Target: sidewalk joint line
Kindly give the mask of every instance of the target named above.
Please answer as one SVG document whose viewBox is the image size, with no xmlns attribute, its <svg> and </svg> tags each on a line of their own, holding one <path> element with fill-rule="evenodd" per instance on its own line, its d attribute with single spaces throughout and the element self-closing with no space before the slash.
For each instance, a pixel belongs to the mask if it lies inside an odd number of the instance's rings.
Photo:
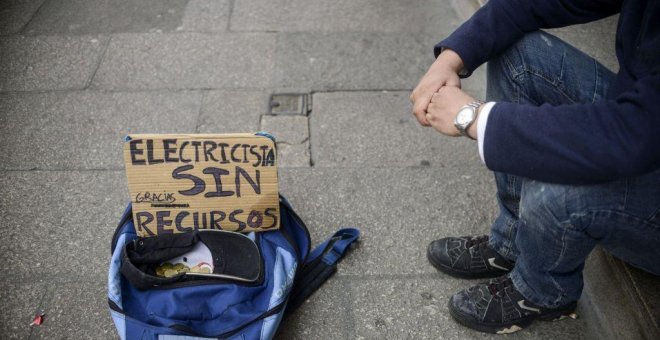
<svg viewBox="0 0 660 340">
<path fill-rule="evenodd" d="M 87 92 L 110 93 L 137 93 L 160 92 L 175 92 L 198 91 L 248 91 L 263 92 L 276 91 L 281 86 L 273 86 L 271 87 L 186 87 L 181 88 L 171 87 L 143 88 L 86 88 L 76 87 L 60 89 L 46 89 L 24 90 L 0 90 L 0 95 L 11 94 L 38 94 L 74 92 Z M 411 92 L 413 89 L 335 89 L 331 90 L 310 90 L 309 95 L 328 93 L 339 93 L 343 92 L 350 93 L 358 93 L 363 92 L 370 93 Z"/>
</svg>

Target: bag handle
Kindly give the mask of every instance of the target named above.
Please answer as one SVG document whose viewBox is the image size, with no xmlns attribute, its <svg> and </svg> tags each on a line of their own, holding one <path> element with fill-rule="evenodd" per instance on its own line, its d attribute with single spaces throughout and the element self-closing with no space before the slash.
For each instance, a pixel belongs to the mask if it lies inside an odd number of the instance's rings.
<svg viewBox="0 0 660 340">
<path fill-rule="evenodd" d="M 337 264 L 345 255 L 350 246 L 359 239 L 360 233 L 358 229 L 352 228 L 343 228 L 338 231 L 331 237 L 316 247 L 310 254 L 301 271 L 297 276 L 292 289 L 291 294 L 286 311 L 291 312 L 296 309 L 328 280 L 337 271 Z"/>
</svg>

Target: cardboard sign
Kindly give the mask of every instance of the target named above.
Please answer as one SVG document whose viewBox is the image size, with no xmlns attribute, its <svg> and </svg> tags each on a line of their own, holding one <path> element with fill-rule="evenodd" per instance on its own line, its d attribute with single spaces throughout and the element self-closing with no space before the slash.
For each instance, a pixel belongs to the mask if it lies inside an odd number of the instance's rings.
<svg viewBox="0 0 660 340">
<path fill-rule="evenodd" d="M 146 237 L 169 233 L 177 233 L 203 229 L 216 229 L 238 231 L 265 231 L 279 228 L 279 202 L 276 151 L 274 143 L 270 138 L 248 134 L 203 134 L 197 135 L 137 134 L 127 136 L 124 148 L 124 156 L 129 189 L 132 200 L 134 224 L 139 237 Z"/>
</svg>

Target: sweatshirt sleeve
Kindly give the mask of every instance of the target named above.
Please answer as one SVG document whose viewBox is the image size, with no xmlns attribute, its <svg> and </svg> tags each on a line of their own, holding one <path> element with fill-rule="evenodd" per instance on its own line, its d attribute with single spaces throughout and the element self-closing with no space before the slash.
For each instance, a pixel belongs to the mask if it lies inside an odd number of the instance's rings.
<svg viewBox="0 0 660 340">
<path fill-rule="evenodd" d="M 448 37 L 433 47 L 436 58 L 444 47 L 454 50 L 464 62 L 467 77 L 480 65 L 503 51 L 519 39 L 526 33 L 535 31 L 541 28 L 551 28 L 589 22 L 618 13 L 621 9 L 622 0 L 489 0 L 485 5 Z"/>
<path fill-rule="evenodd" d="M 660 87 L 660 69 L 656 69 L 648 75 L 636 81 L 632 89 L 619 95 L 616 99 L 590 104 L 579 104 L 552 106 L 547 104 L 536 106 L 499 102 L 490 111 L 483 142 L 484 161 L 491 170 L 504 172 L 542 181 L 567 184 L 588 184 L 640 175 L 660 168 L 660 102 L 657 98 Z"/>
</svg>

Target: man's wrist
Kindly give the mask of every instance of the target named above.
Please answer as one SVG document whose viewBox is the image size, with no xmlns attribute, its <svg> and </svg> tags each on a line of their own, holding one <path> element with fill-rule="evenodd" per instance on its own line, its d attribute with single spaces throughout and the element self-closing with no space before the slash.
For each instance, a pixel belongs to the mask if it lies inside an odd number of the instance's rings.
<svg viewBox="0 0 660 340">
<path fill-rule="evenodd" d="M 477 108 L 476 112 L 476 116 L 474 120 L 470 125 L 466 131 L 467 135 L 474 140 L 477 140 L 478 134 L 478 123 L 481 116 L 481 110 L 483 109 L 484 105 L 482 104 Z"/>
<path fill-rule="evenodd" d="M 450 49 L 446 48 L 441 52 L 436 61 L 448 67 L 456 73 L 458 74 L 464 67 L 463 62 L 460 56 L 454 51 Z"/>
</svg>

